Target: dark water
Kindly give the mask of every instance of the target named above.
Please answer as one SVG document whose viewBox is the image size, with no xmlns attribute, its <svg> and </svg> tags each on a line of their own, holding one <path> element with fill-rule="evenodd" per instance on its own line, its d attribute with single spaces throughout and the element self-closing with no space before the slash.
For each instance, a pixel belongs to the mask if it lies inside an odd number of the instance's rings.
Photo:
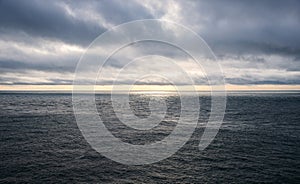
<svg viewBox="0 0 300 184">
<path fill-rule="evenodd" d="M 250 93 L 248 94 L 229 94 L 227 101 L 227 109 L 223 125 L 217 136 L 211 145 L 203 151 L 198 150 L 199 140 L 203 131 L 203 126 L 199 126 L 188 143 L 174 155 L 169 158 L 154 164 L 141 166 L 128 166 L 119 164 L 104 157 L 92 149 L 82 136 L 76 124 L 72 108 L 71 95 L 63 94 L 0 94 L 0 149 L 1 160 L 0 169 L 0 183 L 13 182 L 52 182 L 67 183 L 81 182 L 104 183 L 250 183 L 254 182 L 285 183 L 300 183 L 300 94 L 258 94 Z M 97 95 L 98 110 L 108 127 L 114 134 L 124 141 L 135 144 L 144 144 L 162 139 L 170 133 L 176 124 L 178 117 L 179 99 L 175 97 L 165 97 L 169 105 L 166 121 L 162 122 L 158 128 L 145 137 L 140 132 L 124 131 L 124 125 L 120 124 L 115 118 L 107 95 Z M 141 96 L 132 96 L 132 109 L 136 115 L 142 118 L 149 115 L 149 109 L 147 109 L 147 97 Z M 200 96 L 201 108 L 199 124 L 206 122 L 209 114 L 210 100 L 209 96 Z"/>
</svg>

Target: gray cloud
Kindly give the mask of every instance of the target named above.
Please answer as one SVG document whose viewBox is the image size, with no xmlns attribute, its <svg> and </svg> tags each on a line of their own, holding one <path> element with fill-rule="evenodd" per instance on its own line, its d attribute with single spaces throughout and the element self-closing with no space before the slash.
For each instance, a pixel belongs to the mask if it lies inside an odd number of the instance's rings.
<svg viewBox="0 0 300 184">
<path fill-rule="evenodd" d="M 0 3 L 0 19 L 1 29 L 0 29 L 2 33 L 13 32 L 17 33 L 21 32 L 38 37 L 44 37 L 52 39 L 61 40 L 72 43 L 80 43 L 87 44 L 94 39 L 97 35 L 106 29 L 100 26 L 100 25 L 88 23 L 81 20 L 76 19 L 68 15 L 63 8 L 59 6 L 52 1 L 48 1 L 44 2 L 32 0 L 31 1 L 11 0 L 2 0 Z"/>
<path fill-rule="evenodd" d="M 0 60 L 0 70 L 2 74 L 5 73 L 20 71 L 33 70 L 38 70 L 56 72 L 65 72 L 63 73 L 69 72 L 73 73 L 75 70 L 76 65 L 59 65 L 59 63 L 55 64 L 48 63 L 44 64 L 40 63 L 27 63 L 19 61 L 9 60 Z"/>
<path fill-rule="evenodd" d="M 37 37 L 42 37 L 50 39 L 61 40 L 69 43 L 86 45 L 110 27 L 105 27 L 105 22 L 108 22 L 112 25 L 117 25 L 131 20 L 143 18 L 151 18 L 150 14 L 147 13 L 144 8 L 137 4 L 123 3 L 119 1 L 111 1 L 107 0 L 97 1 L 47 1 L 44 2 L 36 0 L 23 1 L 21 0 L 0 0 L 0 34 L 6 34 L 12 32 L 18 33 L 21 32 Z M 100 19 L 93 20 L 93 17 L 102 16 L 103 18 L 102 23 Z M 68 12 L 68 7 L 71 12 Z"/>
<path fill-rule="evenodd" d="M 258 1 L 260 0 L 248 1 L 241 1 L 231 0 L 229 1 L 193 1 L 181 2 L 183 11 L 182 11 L 185 18 L 184 21 L 199 31 L 199 32 L 217 53 L 224 53 L 231 52 L 236 54 L 249 53 L 277 53 L 298 55 L 300 50 L 300 37 L 296 35 L 300 32 L 300 2 L 296 0 L 290 0 L 284 1 L 274 0 Z M 191 12 L 198 12 L 195 14 L 189 12 Z"/>
<path fill-rule="evenodd" d="M 73 72 L 80 55 L 88 44 L 102 33 L 113 26 L 132 20 L 154 18 L 163 18 L 186 25 L 201 35 L 217 55 L 224 70 L 227 82 L 233 84 L 300 84 L 299 74 L 300 70 L 300 39 L 299 35 L 300 29 L 300 1 L 294 0 L 278 1 L 280 0 L 228 1 L 150 1 L 132 1 L 102 0 L 74 1 L 0 0 L 0 80 L 2 84 L 12 83 L 21 84 L 24 79 L 17 74 L 29 75 L 29 71 L 36 71 L 46 73 L 40 76 L 41 80 L 33 80 L 35 76 L 30 76 L 26 84 L 32 80 L 32 84 L 52 84 L 71 83 L 71 79 L 62 77 L 52 77 L 53 73 L 65 74 Z M 141 45 L 137 44 L 130 46 L 129 50 L 133 50 L 139 54 L 134 53 L 130 56 L 156 53 L 175 59 L 185 58 L 171 49 L 165 49 L 154 44 L 147 44 Z M 116 68 L 122 67 L 122 56 L 113 58 L 107 67 Z M 109 78 L 102 83 L 110 83 Z M 64 44 L 66 48 L 59 48 Z M 47 72 L 52 73 L 49 77 Z"/>
</svg>

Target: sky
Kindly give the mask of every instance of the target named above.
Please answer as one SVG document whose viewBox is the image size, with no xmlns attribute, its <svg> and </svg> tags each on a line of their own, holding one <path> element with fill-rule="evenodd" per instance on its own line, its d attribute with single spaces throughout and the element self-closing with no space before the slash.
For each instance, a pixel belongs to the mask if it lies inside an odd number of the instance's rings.
<svg viewBox="0 0 300 184">
<path fill-rule="evenodd" d="M 226 1 L 194 1 L 190 0 L 182 1 L 158 1 L 148 0 L 140 1 L 136 0 L 123 1 L 119 0 L 81 1 L 77 0 L 73 1 L 7 0 L 0 0 L 0 85 L 2 90 L 3 86 L 50 85 L 72 85 L 76 66 L 81 56 L 93 40 L 106 31 L 120 24 L 130 21 L 145 19 L 161 19 L 176 22 L 190 28 L 204 39 L 214 53 L 224 73 L 226 85 L 241 85 L 245 86 L 254 85 L 300 85 L 300 1 L 259 0 L 245 1 L 230 0 Z M 190 71 L 199 84 L 206 84 L 204 79 L 203 72 L 197 70 L 188 57 L 182 55 L 167 45 L 160 45 L 156 43 L 138 43 L 126 48 L 111 59 L 110 63 L 104 66 L 103 74 L 97 83 L 104 85 L 111 85 L 114 77 L 124 65 L 124 59 L 139 55 L 160 54 L 178 61 L 179 65 Z M 120 84 L 128 84 L 135 80 L 134 72 L 138 71 L 149 70 L 152 66 L 167 69 L 159 65 L 164 62 L 153 64 L 150 60 L 141 64 L 132 65 L 129 71 L 120 78 Z M 153 78 L 139 81 L 142 85 L 152 84 L 163 85 L 165 80 Z M 173 80 L 179 81 L 182 77 L 172 74 Z M 184 39 L 183 35 L 180 39 Z"/>
</svg>

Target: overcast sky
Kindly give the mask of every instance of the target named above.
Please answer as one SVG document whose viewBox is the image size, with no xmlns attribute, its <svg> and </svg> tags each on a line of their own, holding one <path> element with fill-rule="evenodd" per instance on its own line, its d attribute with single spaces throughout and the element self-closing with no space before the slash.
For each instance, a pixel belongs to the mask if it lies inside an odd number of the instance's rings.
<svg viewBox="0 0 300 184">
<path fill-rule="evenodd" d="M 223 69 L 227 84 L 300 84 L 300 1 L 285 0 L 221 1 L 155 1 L 151 0 L 137 1 L 106 0 L 94 1 L 76 1 L 6 0 L 0 0 L 0 84 L 72 84 L 73 77 L 77 62 L 89 44 L 99 35 L 112 27 L 129 21 L 154 18 L 168 20 L 180 23 L 190 28 L 201 36 L 209 45 L 217 57 Z M 170 53 L 170 49 L 162 49 L 150 43 L 142 45 L 137 44 L 126 49 L 138 51 L 144 54 L 165 52 L 174 59 L 179 59 L 184 66 L 187 59 L 177 54 Z M 111 80 L 109 74 L 121 67 L 123 54 L 115 58 L 107 68 L 108 74 L 102 78 L 105 84 Z M 144 64 L 144 69 L 151 67 L 151 63 Z M 122 51 L 127 54 L 133 52 Z M 125 76 L 123 83 L 128 79 Z M 147 81 L 151 83 L 158 81 Z M 193 66 L 188 66 L 193 70 Z"/>
</svg>

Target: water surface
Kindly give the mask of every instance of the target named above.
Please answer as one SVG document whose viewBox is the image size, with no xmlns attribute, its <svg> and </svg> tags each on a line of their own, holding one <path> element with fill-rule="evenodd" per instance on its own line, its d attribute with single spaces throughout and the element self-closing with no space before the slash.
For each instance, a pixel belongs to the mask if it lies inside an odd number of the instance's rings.
<svg viewBox="0 0 300 184">
<path fill-rule="evenodd" d="M 227 101 L 227 108 L 223 125 L 215 139 L 209 147 L 203 151 L 198 151 L 198 144 L 209 115 L 210 107 L 210 98 L 206 95 L 199 97 L 201 107 L 198 127 L 189 142 L 175 154 L 169 158 L 154 164 L 142 166 L 128 166 L 119 164 L 104 157 L 92 149 L 82 136 L 76 124 L 72 107 L 71 94 L 66 94 L 0 93 L 0 148 L 1 159 L 0 170 L 0 182 L 102 182 L 125 183 L 196 183 L 235 182 L 239 183 L 260 182 L 285 183 L 300 183 L 300 177 L 300 97 L 299 93 L 237 93 L 229 94 Z M 168 109 L 165 119 L 159 126 L 148 132 L 135 131 L 127 127 L 118 121 L 111 106 L 109 95 L 97 95 L 97 107 L 100 115 L 114 135 L 126 142 L 134 144 L 146 144 L 162 139 L 170 133 L 175 126 L 180 114 L 180 100 L 175 96 L 168 96 L 164 97 L 168 105 Z M 132 110 L 140 118 L 146 117 L 150 114 L 147 104 L 150 96 L 134 95 L 131 99 Z"/>
</svg>

